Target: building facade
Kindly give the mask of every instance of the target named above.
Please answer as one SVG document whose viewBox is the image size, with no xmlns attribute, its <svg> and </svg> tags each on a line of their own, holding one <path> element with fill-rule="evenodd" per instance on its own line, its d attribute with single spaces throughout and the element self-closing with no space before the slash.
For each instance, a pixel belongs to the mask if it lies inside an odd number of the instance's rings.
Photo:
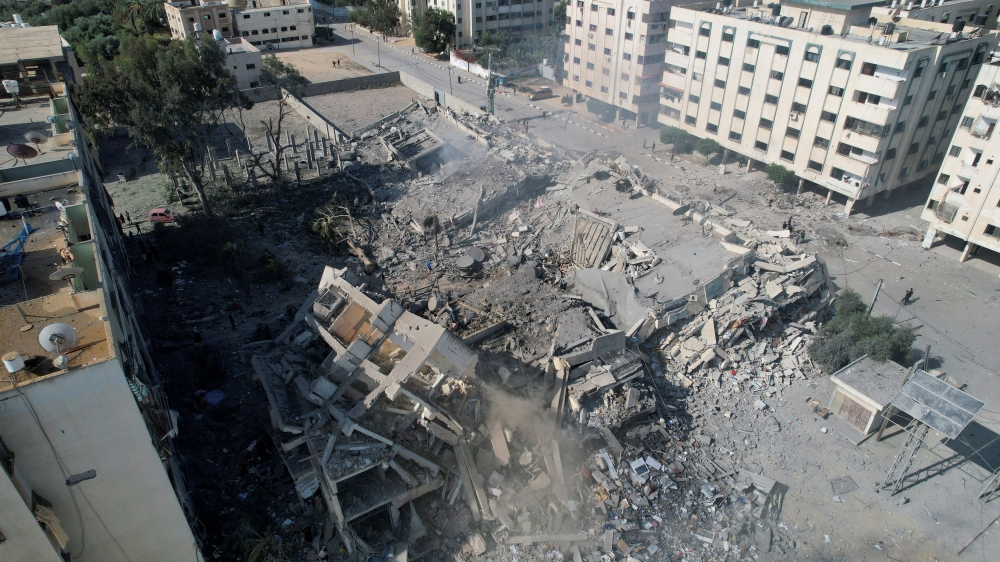
<svg viewBox="0 0 1000 562">
<path fill-rule="evenodd" d="M 932 22 L 949 23 L 959 20 L 964 20 L 969 25 L 981 26 L 991 30 L 996 29 L 997 17 L 1000 10 L 995 9 L 996 0 L 952 0 L 945 2 L 945 0 L 924 0 L 915 2 L 895 0 L 888 4 L 872 8 L 872 13 L 879 15 L 891 15 L 895 17 L 905 19 L 918 19 Z"/>
<path fill-rule="evenodd" d="M 596 1 L 573 0 L 568 4 L 564 31 L 568 37 L 564 55 L 565 77 L 563 83 L 579 94 L 602 101 L 616 108 L 617 118 L 633 120 L 638 124 L 652 124 L 656 122 L 660 95 L 660 83 L 667 46 L 667 25 L 671 8 L 676 3 L 669 0 L 653 0 L 636 3 L 623 1 Z"/>
<path fill-rule="evenodd" d="M 799 179 L 800 190 L 806 181 L 846 197 L 848 214 L 859 198 L 871 203 L 876 193 L 890 194 L 892 190 L 934 173 L 947 152 L 947 142 L 957 127 L 974 78 L 996 43 L 996 33 L 980 27 L 881 16 L 871 10 L 878 2 L 843 0 L 839 3 L 807 0 L 768 8 L 716 8 L 714 3 L 672 9 L 661 89 L 660 123 L 681 128 L 699 137 L 713 137 L 725 150 L 765 164 L 777 163 L 792 170 Z"/>
<path fill-rule="evenodd" d="M 226 51 L 226 63 L 236 77 L 239 89 L 243 90 L 259 86 L 259 77 L 262 66 L 262 56 L 260 50 L 245 39 L 239 37 L 220 41 L 220 47 Z"/>
<path fill-rule="evenodd" d="M 219 0 L 190 0 L 186 1 L 165 2 L 164 7 L 167 21 L 173 39 L 185 39 L 195 34 L 195 24 L 200 25 L 200 31 L 211 33 L 215 30 L 220 31 L 225 38 L 233 37 L 234 29 L 229 8 L 226 2 Z"/>
<path fill-rule="evenodd" d="M 405 31 L 411 31 L 414 18 L 428 8 L 444 9 L 455 15 L 456 32 L 452 45 L 457 48 L 472 48 L 483 34 L 494 34 L 505 33 L 515 41 L 534 35 L 550 33 L 552 28 L 562 24 L 554 21 L 554 12 L 555 0 L 398 0 L 401 16 L 401 25 Z"/>
<path fill-rule="evenodd" d="M 920 218 L 931 222 L 922 247 L 929 248 L 937 236 L 948 235 L 967 242 L 961 257 L 962 261 L 982 248 L 1000 253 L 1000 166 L 997 139 L 992 138 L 1000 113 L 1000 60 L 995 60 L 989 64 L 982 65 L 960 123 L 953 136 L 926 205 Z"/>
</svg>

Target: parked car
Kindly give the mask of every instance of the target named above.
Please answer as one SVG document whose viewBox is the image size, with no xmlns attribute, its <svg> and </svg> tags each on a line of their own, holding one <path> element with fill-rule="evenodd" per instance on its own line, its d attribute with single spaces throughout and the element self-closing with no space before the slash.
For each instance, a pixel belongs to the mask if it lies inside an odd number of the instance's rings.
<svg viewBox="0 0 1000 562">
<path fill-rule="evenodd" d="M 555 97 L 555 96 L 550 87 L 543 87 L 531 91 L 529 95 L 529 100 L 535 101 L 536 100 L 541 100 Z"/>
<path fill-rule="evenodd" d="M 159 207 L 151 210 L 148 215 L 148 220 L 151 222 L 163 222 L 170 223 L 178 221 L 180 215 L 174 213 L 171 209 L 164 207 Z"/>
</svg>

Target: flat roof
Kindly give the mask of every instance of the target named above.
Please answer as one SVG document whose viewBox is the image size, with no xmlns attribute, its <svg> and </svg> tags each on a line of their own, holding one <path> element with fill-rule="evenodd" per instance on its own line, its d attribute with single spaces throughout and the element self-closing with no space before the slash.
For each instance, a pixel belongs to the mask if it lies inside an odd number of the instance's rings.
<svg viewBox="0 0 1000 562">
<path fill-rule="evenodd" d="M 0 169 L 4 170 L 64 159 L 76 149 L 71 146 L 57 146 L 52 136 L 52 124 L 46 120 L 52 114 L 51 101 L 48 96 L 36 96 L 34 97 L 21 97 L 21 106 L 17 108 L 6 107 L 0 114 Z M 48 138 L 46 142 L 37 144 L 39 155 L 25 162 L 18 160 L 16 164 L 6 150 L 10 144 L 24 144 L 35 148 L 35 144 L 27 141 L 25 135 L 32 130 L 45 134 Z"/>
<path fill-rule="evenodd" d="M 900 365 L 890 360 L 883 363 L 877 362 L 866 356 L 849 364 L 831 376 L 832 380 L 847 386 L 883 406 L 888 404 L 899 390 L 902 385 L 906 369 Z"/>
<path fill-rule="evenodd" d="M 887 4 L 886 0 L 839 0 L 835 1 L 809 0 L 795 0 L 786 3 L 791 4 L 802 4 L 833 9 L 848 10 L 880 6 Z"/>
<path fill-rule="evenodd" d="M 0 28 L 0 65 L 15 64 L 19 61 L 46 60 L 55 58 L 64 59 L 62 42 L 57 26 L 40 26 L 27 28 L 17 27 Z"/>
</svg>

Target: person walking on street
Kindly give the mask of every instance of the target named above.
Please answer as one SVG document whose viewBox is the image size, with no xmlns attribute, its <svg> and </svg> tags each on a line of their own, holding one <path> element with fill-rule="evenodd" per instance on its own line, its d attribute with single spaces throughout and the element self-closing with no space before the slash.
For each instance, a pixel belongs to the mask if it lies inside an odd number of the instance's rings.
<svg viewBox="0 0 1000 562">
<path fill-rule="evenodd" d="M 915 291 L 911 288 L 905 292 L 903 297 L 902 302 L 903 305 L 907 305 L 912 304 L 910 300 L 914 292 Z"/>
<path fill-rule="evenodd" d="M 654 141 L 651 145 L 651 149 L 650 150 L 651 154 L 654 153 L 655 153 L 655 147 L 656 143 Z"/>
<path fill-rule="evenodd" d="M 645 139 L 643 139 L 643 148 L 646 149 L 647 147 L 647 140 Z"/>
</svg>

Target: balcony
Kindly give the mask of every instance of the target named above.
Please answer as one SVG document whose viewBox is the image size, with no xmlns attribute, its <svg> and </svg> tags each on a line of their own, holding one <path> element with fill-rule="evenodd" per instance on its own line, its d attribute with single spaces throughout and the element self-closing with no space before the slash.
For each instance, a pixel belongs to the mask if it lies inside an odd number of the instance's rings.
<svg viewBox="0 0 1000 562">
<path fill-rule="evenodd" d="M 691 29 L 674 28 L 668 30 L 668 35 L 667 40 L 673 43 L 688 46 L 693 46 L 693 35 Z"/>
<path fill-rule="evenodd" d="M 664 55 L 664 63 L 681 68 L 689 68 L 689 55 L 682 54 L 672 50 L 667 50 Z"/>
<path fill-rule="evenodd" d="M 673 89 L 680 92 L 683 92 L 685 87 L 686 77 L 683 75 L 667 72 L 663 72 L 661 86 Z"/>
<path fill-rule="evenodd" d="M 893 99 L 896 97 L 897 89 L 902 82 L 898 79 L 889 79 L 876 73 L 874 76 L 866 75 L 859 75 L 855 87 L 858 90 L 876 93 L 885 98 Z"/>
<path fill-rule="evenodd" d="M 979 173 L 979 168 L 963 162 L 957 173 L 957 175 L 963 178 L 970 179 L 977 177 L 978 171 Z"/>
<path fill-rule="evenodd" d="M 970 134 L 978 139 L 989 140 L 996 125 L 996 120 L 980 116 L 969 129 Z"/>
</svg>

